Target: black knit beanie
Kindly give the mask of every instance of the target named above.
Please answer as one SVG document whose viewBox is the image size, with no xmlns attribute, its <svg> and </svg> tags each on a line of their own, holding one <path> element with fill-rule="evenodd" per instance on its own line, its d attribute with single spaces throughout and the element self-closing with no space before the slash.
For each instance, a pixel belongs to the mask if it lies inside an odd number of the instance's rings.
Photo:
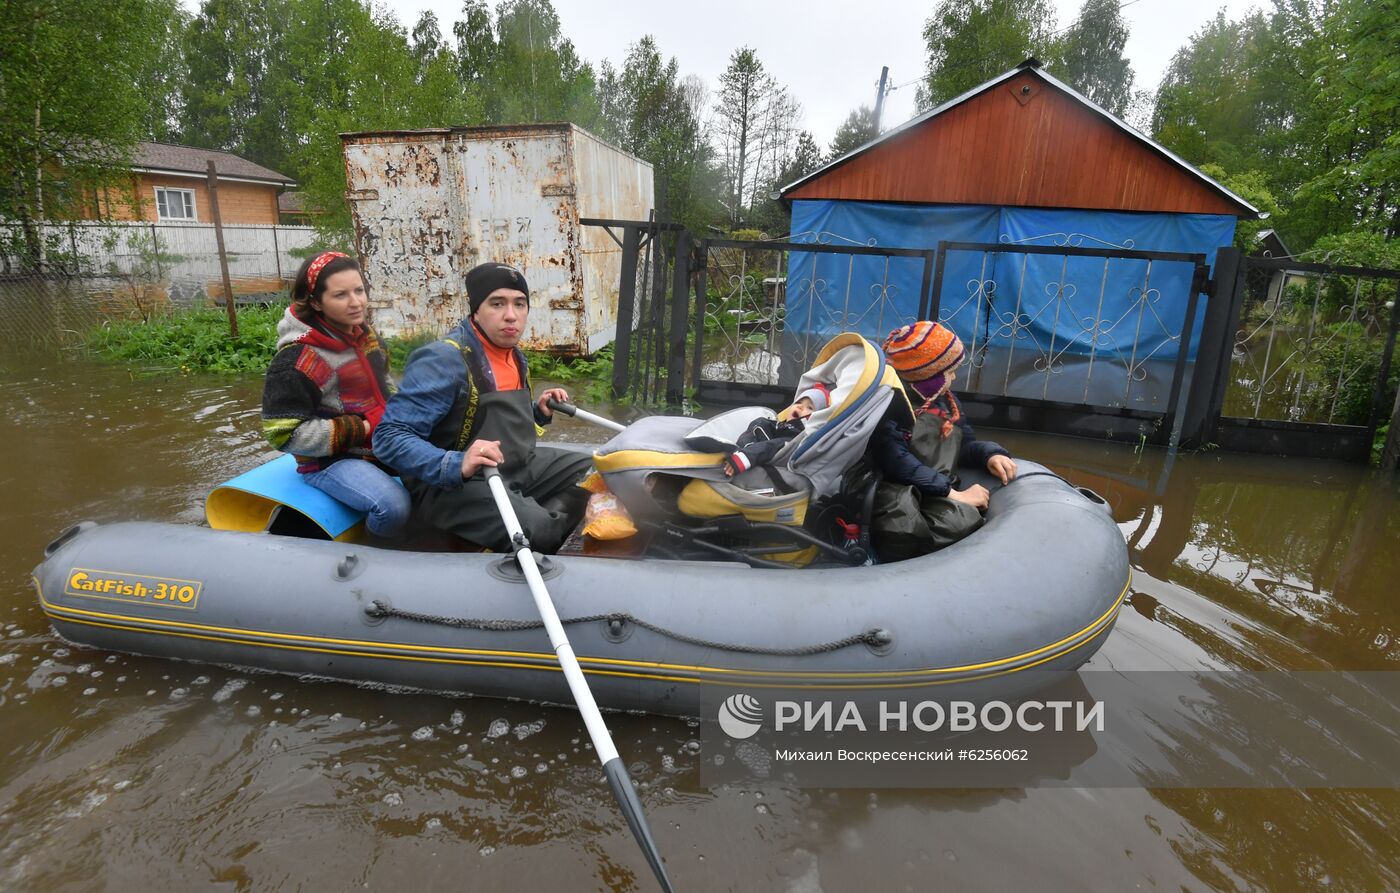
<svg viewBox="0 0 1400 893">
<path fill-rule="evenodd" d="M 468 271 L 464 278 L 469 300 L 470 315 L 474 315 L 489 295 L 501 288 L 517 290 L 525 294 L 528 301 L 529 289 L 522 273 L 510 265 L 492 262 L 479 265 Z"/>
</svg>

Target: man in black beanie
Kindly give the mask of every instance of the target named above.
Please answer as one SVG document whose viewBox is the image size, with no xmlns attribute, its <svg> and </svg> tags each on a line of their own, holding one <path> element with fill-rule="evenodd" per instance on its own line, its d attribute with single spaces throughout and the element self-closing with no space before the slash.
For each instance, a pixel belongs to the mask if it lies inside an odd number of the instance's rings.
<svg viewBox="0 0 1400 893">
<path fill-rule="evenodd" d="M 588 455 L 536 445 L 536 437 L 553 418 L 547 402 L 570 400 L 564 388 L 549 388 L 532 403 L 526 357 L 518 346 L 525 330 L 530 309 L 528 284 L 520 271 L 506 264 L 488 263 L 475 266 L 465 277 L 470 313 L 444 339 L 422 346 L 409 357 L 398 392 L 390 399 L 373 439 L 374 456 L 399 472 L 414 499 L 414 513 L 428 525 L 497 551 L 510 551 L 509 539 L 481 470 L 488 466 L 498 466 L 524 532 L 536 553 L 556 552 L 580 518 L 588 493 L 575 486 L 592 466 Z"/>
</svg>

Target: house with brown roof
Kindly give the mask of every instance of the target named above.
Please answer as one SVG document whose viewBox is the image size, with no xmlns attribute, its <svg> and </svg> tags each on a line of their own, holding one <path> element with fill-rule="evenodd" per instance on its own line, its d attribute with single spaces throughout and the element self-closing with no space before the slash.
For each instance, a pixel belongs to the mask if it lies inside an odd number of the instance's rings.
<svg viewBox="0 0 1400 893">
<path fill-rule="evenodd" d="M 1260 215 L 1246 200 L 1045 71 L 1036 59 L 1029 60 L 901 125 L 781 189 L 781 197 L 791 208 L 791 240 L 938 251 L 931 283 L 921 262 L 888 263 L 888 271 L 877 270 L 883 259 L 792 252 L 787 278 L 787 329 L 806 326 L 818 332 L 845 327 L 879 339 L 900 324 L 935 314 L 969 344 L 1019 346 L 1034 338 L 1057 363 L 1064 352 L 1090 354 L 1118 344 L 1128 365 L 1142 356 L 1174 357 L 1195 279 L 1193 264 L 1053 255 L 1055 247 L 1126 253 L 1146 251 L 1198 255 L 1212 265 L 1218 248 L 1232 244 L 1237 220 Z M 841 297 L 839 285 L 852 280 L 852 271 L 882 284 L 869 294 Z M 1001 246 L 1025 246 L 1043 253 L 997 252 Z M 1151 326 L 1136 325 L 1148 313 Z"/>
<path fill-rule="evenodd" d="M 207 182 L 207 164 L 212 159 L 216 165 L 221 219 L 224 224 L 279 224 L 279 195 L 297 185 L 290 177 L 227 152 L 161 143 L 139 142 L 130 162 L 130 183 L 105 187 L 98 191 L 95 201 L 84 203 L 81 218 L 123 221 L 180 222 L 212 223 Z"/>
<path fill-rule="evenodd" d="M 281 193 L 278 200 L 281 223 L 285 225 L 313 225 L 315 220 L 323 215 L 322 211 L 308 203 L 306 193 L 294 190 Z"/>
</svg>

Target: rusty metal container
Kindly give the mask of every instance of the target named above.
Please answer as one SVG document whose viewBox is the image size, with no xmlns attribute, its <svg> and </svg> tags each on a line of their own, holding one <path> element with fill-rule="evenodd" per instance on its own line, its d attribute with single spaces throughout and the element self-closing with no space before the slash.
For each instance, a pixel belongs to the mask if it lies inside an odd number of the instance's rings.
<svg viewBox="0 0 1400 893">
<path fill-rule="evenodd" d="M 531 287 L 531 313 L 524 346 L 565 355 L 589 354 L 614 340 L 622 249 L 603 228 L 579 225 L 580 218 L 646 219 L 653 206 L 653 167 L 571 124 L 533 124 L 344 134 L 342 140 L 358 252 L 368 277 L 376 327 L 386 335 L 444 331 L 469 312 L 462 276 L 478 262 L 502 261 L 520 267 Z"/>
</svg>

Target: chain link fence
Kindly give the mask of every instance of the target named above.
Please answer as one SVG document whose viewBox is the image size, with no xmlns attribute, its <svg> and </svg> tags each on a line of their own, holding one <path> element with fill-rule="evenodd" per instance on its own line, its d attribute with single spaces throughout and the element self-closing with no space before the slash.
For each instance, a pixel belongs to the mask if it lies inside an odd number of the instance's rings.
<svg viewBox="0 0 1400 893">
<path fill-rule="evenodd" d="M 66 347 L 81 342 L 84 332 L 105 321 L 148 319 L 156 315 L 223 304 L 225 298 L 217 239 L 213 224 L 158 222 L 60 221 L 28 226 L 0 220 L 0 344 L 7 349 Z M 314 227 L 228 224 L 223 227 L 224 251 L 235 303 L 265 303 L 282 299 L 302 259 L 318 247 Z"/>
</svg>

